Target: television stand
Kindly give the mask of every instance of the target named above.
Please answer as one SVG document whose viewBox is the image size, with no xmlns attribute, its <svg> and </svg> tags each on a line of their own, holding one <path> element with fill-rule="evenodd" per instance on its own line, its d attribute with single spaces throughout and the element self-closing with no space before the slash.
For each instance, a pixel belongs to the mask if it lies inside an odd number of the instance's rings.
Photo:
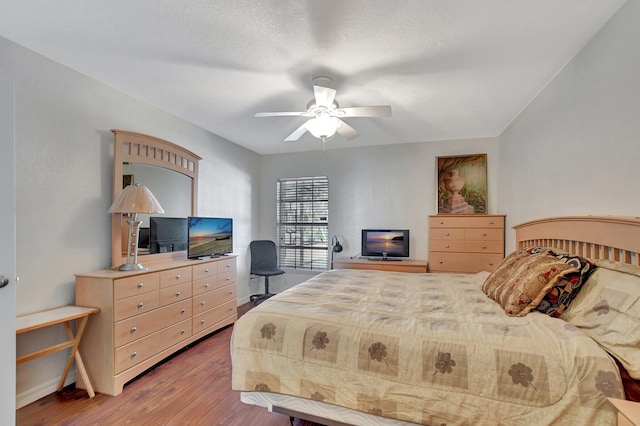
<svg viewBox="0 0 640 426">
<path fill-rule="evenodd" d="M 359 258 L 355 259 L 345 258 L 335 258 L 333 264 L 333 269 L 355 269 L 378 270 L 419 273 L 426 273 L 427 267 L 427 262 L 424 260 L 416 260 L 392 258 L 386 258 L 386 260 L 379 259 Z"/>
</svg>

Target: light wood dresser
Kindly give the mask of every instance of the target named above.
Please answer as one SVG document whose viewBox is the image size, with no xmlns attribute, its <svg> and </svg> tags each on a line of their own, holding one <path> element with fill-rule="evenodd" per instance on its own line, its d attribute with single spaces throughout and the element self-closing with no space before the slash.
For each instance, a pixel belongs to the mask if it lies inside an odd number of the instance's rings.
<svg viewBox="0 0 640 426">
<path fill-rule="evenodd" d="M 338 258 L 334 260 L 334 268 L 339 269 L 360 269 L 379 270 L 416 273 L 425 273 L 427 269 L 427 262 L 423 260 L 412 260 L 404 259 L 395 261 L 371 260 L 360 258 L 353 259 L 347 258 Z"/>
<path fill-rule="evenodd" d="M 428 263 L 430 272 L 456 272 L 471 273 L 485 270 L 492 272 L 504 258 L 505 241 L 505 215 L 435 215 L 429 217 L 429 256 Z"/>
<path fill-rule="evenodd" d="M 618 412 L 618 426 L 640 426 L 640 403 L 632 401 L 616 399 L 612 398 L 607 398 L 614 406 Z"/>
<path fill-rule="evenodd" d="M 130 272 L 104 270 L 76 275 L 76 304 L 101 308 L 100 312 L 89 319 L 87 330 L 80 346 L 95 392 L 111 395 L 119 395 L 126 383 L 185 346 L 237 320 L 236 273 L 236 255 L 203 260 L 175 260 L 148 264 L 149 270 Z M 76 386 L 84 389 L 85 385 L 81 377 L 77 377 Z"/>
</svg>

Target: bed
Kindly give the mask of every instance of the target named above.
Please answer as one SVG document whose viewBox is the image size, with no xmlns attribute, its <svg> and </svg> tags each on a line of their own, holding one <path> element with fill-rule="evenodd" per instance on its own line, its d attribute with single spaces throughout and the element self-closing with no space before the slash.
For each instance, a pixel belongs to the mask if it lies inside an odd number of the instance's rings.
<svg viewBox="0 0 640 426">
<path fill-rule="evenodd" d="M 633 396 L 640 371 L 640 219 L 634 218 L 591 217 L 548 218 L 515 226 L 517 247 L 494 272 L 471 274 L 421 274 L 360 270 L 332 270 L 321 274 L 274 297 L 245 314 L 234 326 L 231 348 L 233 366 L 232 389 L 241 392 L 241 401 L 323 424 L 381 425 L 584 424 L 616 424 L 616 411 L 607 399 Z"/>
</svg>

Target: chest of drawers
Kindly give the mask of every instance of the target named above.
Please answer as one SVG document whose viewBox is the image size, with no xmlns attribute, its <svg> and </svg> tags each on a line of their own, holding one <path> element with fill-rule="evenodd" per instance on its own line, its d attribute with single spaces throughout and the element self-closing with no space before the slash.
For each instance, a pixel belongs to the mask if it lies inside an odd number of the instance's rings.
<svg viewBox="0 0 640 426">
<path fill-rule="evenodd" d="M 435 215 L 429 217 L 429 253 L 428 266 L 430 272 L 458 272 L 471 273 L 485 270 L 492 272 L 504 258 L 504 237 L 505 215 Z"/>
<path fill-rule="evenodd" d="M 237 318 L 236 283 L 236 256 L 202 260 L 177 260 L 148 265 L 150 270 L 130 272 L 106 270 L 76 275 L 76 303 L 101 308 L 100 314 L 94 315 L 86 327 L 90 330 L 80 344 L 87 370 L 91 372 L 90 380 L 96 392 L 114 395 L 121 393 L 125 384 L 165 358 L 189 344 L 227 325 L 235 322 Z M 85 387 L 79 376 L 76 384 L 80 389 Z"/>
</svg>

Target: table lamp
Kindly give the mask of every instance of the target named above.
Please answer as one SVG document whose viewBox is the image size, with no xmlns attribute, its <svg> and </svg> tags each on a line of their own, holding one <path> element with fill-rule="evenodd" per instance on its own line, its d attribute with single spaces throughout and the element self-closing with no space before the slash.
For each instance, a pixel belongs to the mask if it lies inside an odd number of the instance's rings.
<svg viewBox="0 0 640 426">
<path fill-rule="evenodd" d="M 127 262 L 118 267 L 119 270 L 124 271 L 146 270 L 147 268 L 138 263 L 138 249 L 139 227 L 142 222 L 138 220 L 137 213 L 145 213 L 149 214 L 158 213 L 165 213 L 158 201 L 147 187 L 136 184 L 126 186 L 116 197 L 108 211 L 110 213 L 128 214 L 130 219 L 126 222 L 129 224 L 129 229 L 127 255 Z"/>
</svg>

